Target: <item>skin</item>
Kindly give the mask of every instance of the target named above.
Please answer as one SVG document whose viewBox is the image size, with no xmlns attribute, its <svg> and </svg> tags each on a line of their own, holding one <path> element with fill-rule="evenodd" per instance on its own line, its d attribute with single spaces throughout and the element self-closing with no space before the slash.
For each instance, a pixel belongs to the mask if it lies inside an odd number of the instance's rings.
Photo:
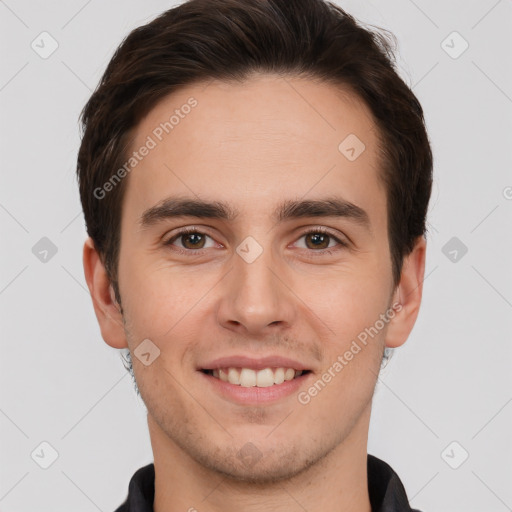
<svg viewBox="0 0 512 512">
<path fill-rule="evenodd" d="M 352 92 L 303 78 L 268 74 L 251 76 L 245 83 L 214 82 L 190 85 L 166 97 L 143 119 L 135 131 L 133 149 L 140 147 L 156 127 L 193 96 L 199 103 L 130 173 L 122 210 L 119 286 L 124 317 L 117 304 L 103 265 L 91 239 L 84 244 L 84 270 L 103 338 L 112 348 L 130 347 L 139 391 L 146 404 L 156 472 L 155 512 L 192 510 L 227 511 L 371 511 L 367 487 L 366 460 L 371 403 L 384 347 L 400 347 L 410 334 L 419 312 L 425 266 L 426 239 L 419 237 L 412 253 L 405 259 L 400 284 L 393 288 L 388 237 L 385 190 L 378 178 L 377 128 L 367 107 Z M 306 406 L 298 402 L 296 393 L 266 406 L 237 404 L 219 396 L 196 370 L 199 364 L 221 356 L 246 354 L 255 357 L 276 354 L 308 364 L 313 374 L 301 390 L 308 389 L 350 346 L 352 341 L 397 302 L 402 308 Z M 139 223 L 143 212 L 173 194 L 198 199 L 224 201 L 241 212 L 235 221 L 187 217 L 173 218 L 143 229 Z M 365 209 L 372 225 L 370 231 L 347 218 L 322 217 L 293 219 L 276 224 L 270 213 L 285 199 L 322 199 L 334 194 Z M 354 132 L 367 148 L 353 163 L 337 150 L 341 141 Z M 235 250 L 247 236 L 252 236 L 264 250 L 254 262 L 248 264 Z M 132 352 L 147 337 L 160 349 L 160 355 L 147 367 Z M 317 248 L 304 231 L 322 226 L 350 245 L 343 247 L 331 238 Z M 256 463 L 245 465 L 237 455 L 247 442 L 254 444 L 260 457 Z M 186 226 L 208 235 L 201 240 L 178 236 L 171 247 L 163 244 Z M 321 255 L 327 246 L 335 252 Z"/>
</svg>

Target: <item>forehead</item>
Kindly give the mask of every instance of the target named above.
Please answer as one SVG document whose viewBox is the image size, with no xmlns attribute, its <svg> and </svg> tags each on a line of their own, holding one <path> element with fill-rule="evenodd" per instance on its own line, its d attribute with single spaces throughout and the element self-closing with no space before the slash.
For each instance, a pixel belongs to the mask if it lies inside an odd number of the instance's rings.
<svg viewBox="0 0 512 512">
<path fill-rule="evenodd" d="M 283 200 L 302 198 L 313 200 L 336 194 L 368 211 L 373 224 L 383 222 L 382 215 L 385 208 L 385 192 L 379 180 L 378 133 L 370 111 L 361 100 L 347 89 L 303 78 L 268 75 L 257 75 L 241 83 L 217 81 L 186 86 L 162 99 L 137 126 L 129 153 L 151 146 L 129 174 L 123 209 L 132 222 L 137 222 L 146 210 L 172 195 L 228 203 L 239 212 L 238 221 L 246 214 L 254 218 L 271 214 Z"/>
</svg>

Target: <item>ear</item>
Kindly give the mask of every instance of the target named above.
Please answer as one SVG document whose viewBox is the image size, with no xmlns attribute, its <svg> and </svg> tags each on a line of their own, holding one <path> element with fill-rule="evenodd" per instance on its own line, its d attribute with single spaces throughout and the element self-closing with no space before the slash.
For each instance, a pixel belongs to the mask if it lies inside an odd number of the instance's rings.
<svg viewBox="0 0 512 512">
<path fill-rule="evenodd" d="M 99 254 L 96 249 L 92 238 L 88 237 L 84 244 L 83 253 L 83 261 L 85 277 L 93 303 L 94 310 L 98 321 L 103 339 L 109 345 L 115 348 L 126 348 L 128 347 L 125 335 L 122 316 L 119 305 L 116 301 L 114 291 L 102 262 Z"/>
<path fill-rule="evenodd" d="M 411 332 L 416 321 L 421 303 L 424 277 L 426 253 L 426 242 L 425 237 L 421 236 L 417 238 L 413 251 L 404 259 L 400 282 L 396 288 L 393 297 L 392 304 L 396 303 L 402 305 L 395 308 L 395 315 L 388 325 L 385 342 L 386 347 L 396 348 L 404 344 Z"/>
</svg>

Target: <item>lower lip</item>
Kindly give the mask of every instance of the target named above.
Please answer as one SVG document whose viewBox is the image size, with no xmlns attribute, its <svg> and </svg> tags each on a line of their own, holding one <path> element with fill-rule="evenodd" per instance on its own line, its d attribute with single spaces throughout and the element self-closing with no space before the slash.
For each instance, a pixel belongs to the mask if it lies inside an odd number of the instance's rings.
<svg viewBox="0 0 512 512">
<path fill-rule="evenodd" d="M 202 376 L 212 386 L 215 391 L 228 400 L 247 405 L 257 405 L 266 404 L 277 401 L 292 394 L 297 393 L 299 389 L 312 374 L 311 372 L 299 376 L 289 381 L 285 381 L 281 384 L 264 387 L 245 387 L 229 383 L 200 371 L 199 372 Z"/>
</svg>

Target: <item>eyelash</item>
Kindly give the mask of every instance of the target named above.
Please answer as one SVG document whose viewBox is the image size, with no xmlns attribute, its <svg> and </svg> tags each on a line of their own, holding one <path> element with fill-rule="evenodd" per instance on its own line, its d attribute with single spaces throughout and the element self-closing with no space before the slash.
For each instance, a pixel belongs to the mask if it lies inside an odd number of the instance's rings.
<svg viewBox="0 0 512 512">
<path fill-rule="evenodd" d="M 299 239 L 310 234 L 322 234 L 328 236 L 334 240 L 343 248 L 348 248 L 349 244 L 341 240 L 323 227 L 317 227 L 304 232 L 300 235 Z M 182 236 L 190 234 L 196 234 L 205 235 L 211 238 L 208 234 L 201 231 L 195 228 L 184 228 L 163 244 L 166 246 L 172 246 L 173 242 L 180 238 Z M 315 253 L 318 253 L 311 257 L 314 257 L 326 255 L 330 255 L 342 249 L 338 248 L 331 248 L 329 249 L 324 249 L 316 251 L 313 249 L 309 250 Z M 202 251 L 207 249 L 184 249 L 177 247 L 173 247 L 173 250 L 181 254 L 201 254 Z"/>
</svg>

